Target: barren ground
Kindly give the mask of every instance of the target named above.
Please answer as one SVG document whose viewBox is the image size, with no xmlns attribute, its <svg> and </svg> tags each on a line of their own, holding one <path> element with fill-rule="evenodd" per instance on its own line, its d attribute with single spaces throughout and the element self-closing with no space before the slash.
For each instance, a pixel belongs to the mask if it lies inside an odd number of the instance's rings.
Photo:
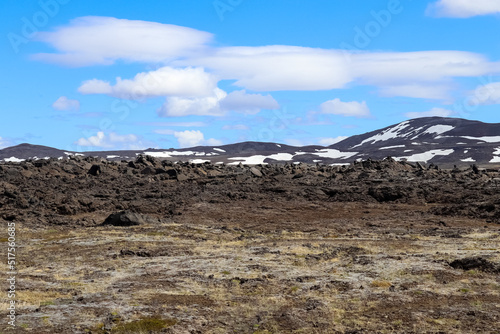
<svg viewBox="0 0 500 334">
<path fill-rule="evenodd" d="M 0 331 L 26 333 L 452 333 L 500 333 L 500 174 L 496 171 L 478 171 L 471 168 L 445 171 L 386 160 L 379 162 L 366 162 L 347 167 L 306 166 L 227 166 L 175 164 L 142 157 L 133 163 L 113 163 L 87 158 L 83 160 L 36 162 L 0 165 L 0 220 L 4 229 L 1 236 L 6 264 L 7 223 L 15 222 L 17 235 L 16 330 L 7 325 L 7 282 L 0 297 Z M 109 215 L 123 210 L 140 214 L 141 224 L 130 226 L 102 225 Z M 8 276 L 5 264 L 0 277 L 4 283 Z M 461 264 L 454 260 L 472 259 Z"/>
</svg>

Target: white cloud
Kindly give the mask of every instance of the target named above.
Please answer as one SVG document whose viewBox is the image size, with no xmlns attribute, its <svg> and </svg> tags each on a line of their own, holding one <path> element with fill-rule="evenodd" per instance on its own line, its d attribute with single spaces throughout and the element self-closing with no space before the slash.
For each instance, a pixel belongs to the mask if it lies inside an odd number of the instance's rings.
<svg viewBox="0 0 500 334">
<path fill-rule="evenodd" d="M 247 125 L 241 124 L 236 124 L 232 125 L 226 125 L 221 128 L 224 130 L 237 130 L 242 131 L 249 130 L 249 127 Z"/>
<path fill-rule="evenodd" d="M 339 137 L 331 138 L 320 138 L 318 142 L 320 146 L 321 145 L 324 146 L 329 146 L 333 144 L 337 143 L 349 137 L 345 136 L 337 136 Z"/>
<path fill-rule="evenodd" d="M 32 57 L 38 60 L 57 63 L 70 66 L 84 66 L 100 64 L 109 65 L 120 59 L 139 62 L 161 62 L 200 53 L 212 39 L 212 34 L 194 29 L 173 25 L 145 21 L 121 19 L 110 17 L 87 16 L 74 19 L 66 26 L 58 27 L 55 31 L 37 33 L 36 39 L 49 44 L 55 48 L 59 53 L 39 53 Z"/>
<path fill-rule="evenodd" d="M 287 145 L 293 146 L 300 147 L 308 145 L 308 144 L 301 140 L 294 138 L 289 138 L 284 140 Z"/>
<path fill-rule="evenodd" d="M 500 14 L 500 2 L 496 0 L 438 0 L 437 2 L 429 4 L 427 8 L 427 14 L 432 16 L 443 17 L 468 18 L 470 17 L 483 15 L 496 14 Z"/>
<path fill-rule="evenodd" d="M 181 148 L 200 146 L 219 146 L 223 144 L 222 141 L 212 138 L 205 140 L 204 135 L 201 131 L 197 130 L 188 130 L 180 132 L 174 132 L 174 135 L 177 139 Z"/>
<path fill-rule="evenodd" d="M 152 146 L 151 143 L 143 141 L 137 136 L 133 134 L 121 135 L 112 132 L 106 135 L 103 131 L 99 131 L 95 136 L 91 136 L 87 138 L 80 138 L 74 143 L 79 146 L 86 147 L 93 147 L 111 149 L 119 149 L 138 150 L 147 148 L 148 146 Z"/>
<path fill-rule="evenodd" d="M 407 85 L 389 86 L 385 86 L 380 88 L 380 95 L 388 97 L 395 97 L 397 96 L 401 97 L 422 98 L 426 99 L 449 100 L 450 98 L 450 86 L 435 84 L 437 85 L 413 84 L 409 84 Z"/>
<path fill-rule="evenodd" d="M 174 135 L 175 131 L 170 129 L 159 129 L 152 131 L 157 134 L 166 135 Z"/>
<path fill-rule="evenodd" d="M 261 109 L 279 109 L 280 107 L 277 101 L 271 95 L 248 94 L 244 91 L 235 91 L 228 94 L 217 87 L 210 96 L 202 97 L 180 97 L 176 96 L 168 97 L 163 105 L 158 111 L 159 116 L 168 117 L 192 115 L 224 116 L 228 111 L 233 111 L 251 114 L 255 114 L 261 111 Z"/>
<path fill-rule="evenodd" d="M 139 122 L 136 124 L 140 125 L 153 126 L 174 127 L 204 127 L 208 125 L 207 123 L 201 122 Z"/>
<path fill-rule="evenodd" d="M 1 149 L 11 146 L 11 143 L 7 140 L 1 137 L 0 138 L 0 149 Z"/>
<path fill-rule="evenodd" d="M 227 96 L 226 92 L 218 88 L 216 88 L 211 96 L 203 97 L 178 97 L 176 96 L 168 97 L 162 107 L 158 111 L 159 116 L 164 117 L 171 117 L 191 115 L 221 116 L 225 114 L 224 113 L 219 106 L 220 100 Z"/>
<path fill-rule="evenodd" d="M 126 79 L 116 78 L 116 84 L 112 85 L 108 82 L 95 79 L 83 82 L 78 91 L 83 94 L 104 94 L 125 99 L 139 99 L 160 96 L 205 96 L 210 94 L 216 87 L 217 82 L 214 76 L 205 72 L 203 68 L 186 68 L 182 69 L 169 67 L 163 67 L 154 71 L 139 73 L 132 79 Z"/>
<path fill-rule="evenodd" d="M 346 51 L 275 45 L 262 47 L 234 47 L 217 49 L 211 55 L 179 61 L 177 64 L 203 66 L 224 79 L 236 80 L 235 85 L 241 87 L 258 91 L 303 90 L 326 90 L 343 88 L 350 84 L 370 85 L 380 87 L 386 96 L 403 96 L 438 99 L 446 98 L 452 88 L 451 79 L 455 77 L 473 77 L 500 72 L 500 63 L 490 61 L 483 56 L 475 53 L 458 51 L 380 52 L 350 53 Z M 436 91 L 424 87 L 437 87 Z M 395 89 L 399 85 L 407 88 Z"/>
<path fill-rule="evenodd" d="M 420 112 L 411 112 L 405 113 L 405 116 L 409 118 L 432 117 L 432 116 L 447 117 L 451 116 L 455 113 L 453 111 L 441 108 L 439 108 L 435 107 L 428 111 Z"/>
<path fill-rule="evenodd" d="M 305 91 L 338 89 L 360 85 L 377 86 L 383 96 L 399 96 L 448 100 L 454 87 L 453 78 L 474 77 L 500 73 L 500 63 L 490 61 L 480 54 L 460 51 L 374 52 L 352 53 L 346 50 L 326 49 L 278 45 L 247 47 L 214 47 L 207 44 L 213 36 L 193 29 L 150 22 L 123 20 L 104 17 L 84 17 L 71 22 L 70 26 L 60 27 L 54 32 L 41 32 L 39 39 L 54 46 L 62 54 L 40 55 L 36 57 L 71 64 L 110 64 L 119 59 L 136 62 L 168 60 L 169 66 L 180 67 L 197 67 L 205 70 L 194 78 L 206 76 L 206 81 L 186 79 L 179 87 L 177 79 L 173 80 L 166 73 L 184 71 L 169 67 L 155 71 L 138 74 L 133 80 L 119 79 L 115 85 L 96 79 L 85 82 L 80 89 L 83 93 L 99 93 L 128 98 L 136 96 L 175 96 L 183 99 L 172 101 L 173 105 L 213 104 L 213 92 L 217 80 L 234 80 L 234 86 L 258 92 L 293 90 Z M 469 2 L 482 9 L 485 0 Z M 184 101 L 195 98 L 209 98 L 203 101 Z M 248 97 L 250 105 L 258 99 Z M 223 110 L 213 111 L 209 113 L 221 114 Z M 450 0 L 439 3 L 451 4 Z M 462 5 L 466 0 L 457 0 Z M 250 111 L 258 110 L 247 106 Z"/>
<path fill-rule="evenodd" d="M 232 47 L 216 49 L 211 55 L 202 57 L 189 59 L 180 63 L 189 64 L 199 64 L 213 70 L 224 79 L 237 80 L 234 85 L 257 91 L 300 90 L 318 90 L 340 88 L 352 80 L 349 68 L 345 66 L 345 58 L 342 52 L 338 50 L 330 50 L 291 46 L 273 45 L 275 46 L 249 47 Z"/>
<path fill-rule="evenodd" d="M 500 104 L 500 82 L 493 82 L 484 85 L 478 86 L 474 91 L 470 93 L 470 97 L 468 99 L 468 103 L 471 105 L 487 105 Z"/>
<path fill-rule="evenodd" d="M 77 100 L 73 99 L 69 99 L 65 96 L 61 96 L 52 104 L 52 108 L 56 110 L 63 111 L 78 111 L 80 108 L 80 102 Z"/>
<path fill-rule="evenodd" d="M 241 112 L 247 114 L 254 114 L 258 113 L 262 109 L 279 109 L 280 106 L 276 100 L 270 95 L 251 94 L 247 94 L 245 90 L 238 91 L 234 91 L 228 94 L 225 98 L 220 101 L 220 109 L 227 111 L 234 111 Z"/>
<path fill-rule="evenodd" d="M 350 102 L 343 102 L 338 98 L 324 102 L 320 106 L 321 112 L 325 114 L 332 114 L 344 116 L 361 117 L 369 117 L 370 113 L 369 109 L 365 101 L 361 102 L 354 101 Z"/>
</svg>

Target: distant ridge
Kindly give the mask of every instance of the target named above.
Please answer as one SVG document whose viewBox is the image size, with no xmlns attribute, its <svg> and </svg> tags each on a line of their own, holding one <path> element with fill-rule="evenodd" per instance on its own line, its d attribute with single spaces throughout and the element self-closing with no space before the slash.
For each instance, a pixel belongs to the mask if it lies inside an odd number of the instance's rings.
<svg viewBox="0 0 500 334">
<path fill-rule="evenodd" d="M 91 156 L 114 160 L 132 160 L 142 154 L 175 161 L 190 161 L 194 163 L 207 162 L 233 164 L 296 163 L 348 164 L 356 160 L 373 159 L 382 159 L 390 155 L 397 160 L 405 159 L 408 161 L 446 165 L 480 164 L 494 166 L 500 163 L 500 123 L 486 123 L 458 118 L 426 117 L 409 120 L 377 130 L 350 137 L 329 147 L 317 146 L 297 147 L 279 143 L 261 142 L 246 142 L 217 146 L 202 146 L 180 149 L 155 149 L 119 151 L 99 151 L 79 152 L 65 151 L 40 145 L 22 144 L 0 150 L 0 161 L 15 162 L 31 159 L 53 158 L 62 159 L 77 156 Z"/>
</svg>

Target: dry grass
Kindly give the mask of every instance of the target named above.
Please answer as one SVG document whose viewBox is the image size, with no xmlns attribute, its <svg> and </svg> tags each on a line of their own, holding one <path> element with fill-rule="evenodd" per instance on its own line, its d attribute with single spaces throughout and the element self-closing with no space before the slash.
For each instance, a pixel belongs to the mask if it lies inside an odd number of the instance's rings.
<svg viewBox="0 0 500 334">
<path fill-rule="evenodd" d="M 54 331 L 70 324 L 97 332 L 106 330 L 116 333 L 159 331 L 168 327 L 171 333 L 181 333 L 185 330 L 198 330 L 204 333 L 227 333 L 228 329 L 240 333 L 306 333 L 345 332 L 351 330 L 386 333 L 440 331 L 466 334 L 468 326 L 478 326 L 478 313 L 486 327 L 495 328 L 494 316 L 500 318 L 498 303 L 500 285 L 494 275 L 476 270 L 462 271 L 453 269 L 446 264 L 456 258 L 479 255 L 497 258 L 500 241 L 497 232 L 471 226 L 458 240 L 420 234 L 421 230 L 366 229 L 364 223 L 352 230 L 343 230 L 345 223 L 303 231 L 282 231 L 274 233 L 254 229 L 224 228 L 208 225 L 194 225 L 182 220 L 175 224 L 126 228 L 97 227 L 93 228 L 78 228 L 68 231 L 53 230 L 23 231 L 23 248 L 20 256 L 18 300 L 27 311 L 22 319 L 23 326 L 32 331 Z M 149 251 L 153 256 L 119 255 L 122 249 L 136 251 Z M 110 314 L 121 317 L 119 322 L 109 323 Z M 0 310 L 5 313 L 7 305 L 3 299 Z M 156 250 L 167 250 L 160 256 L 154 256 Z M 39 316 L 32 312 L 35 307 L 40 309 Z"/>
</svg>

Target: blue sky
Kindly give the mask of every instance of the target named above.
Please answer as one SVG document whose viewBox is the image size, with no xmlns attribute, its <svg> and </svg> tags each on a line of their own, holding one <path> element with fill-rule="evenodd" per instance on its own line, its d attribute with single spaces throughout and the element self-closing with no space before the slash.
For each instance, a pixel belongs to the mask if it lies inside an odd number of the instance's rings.
<svg viewBox="0 0 500 334">
<path fill-rule="evenodd" d="M 369 1 L 295 0 L 207 0 L 130 1 L 62 0 L 21 1 L 8 0 L 0 2 L 0 9 L 6 14 L 0 24 L 2 49 L 0 59 L 2 66 L 0 148 L 26 142 L 76 151 L 184 147 L 203 145 L 215 146 L 248 140 L 277 142 L 295 145 L 329 145 L 345 137 L 370 131 L 411 118 L 436 115 L 498 122 L 497 112 L 500 101 L 500 41 L 495 33 L 500 27 L 500 3 L 490 0 L 373 0 Z"/>
</svg>

